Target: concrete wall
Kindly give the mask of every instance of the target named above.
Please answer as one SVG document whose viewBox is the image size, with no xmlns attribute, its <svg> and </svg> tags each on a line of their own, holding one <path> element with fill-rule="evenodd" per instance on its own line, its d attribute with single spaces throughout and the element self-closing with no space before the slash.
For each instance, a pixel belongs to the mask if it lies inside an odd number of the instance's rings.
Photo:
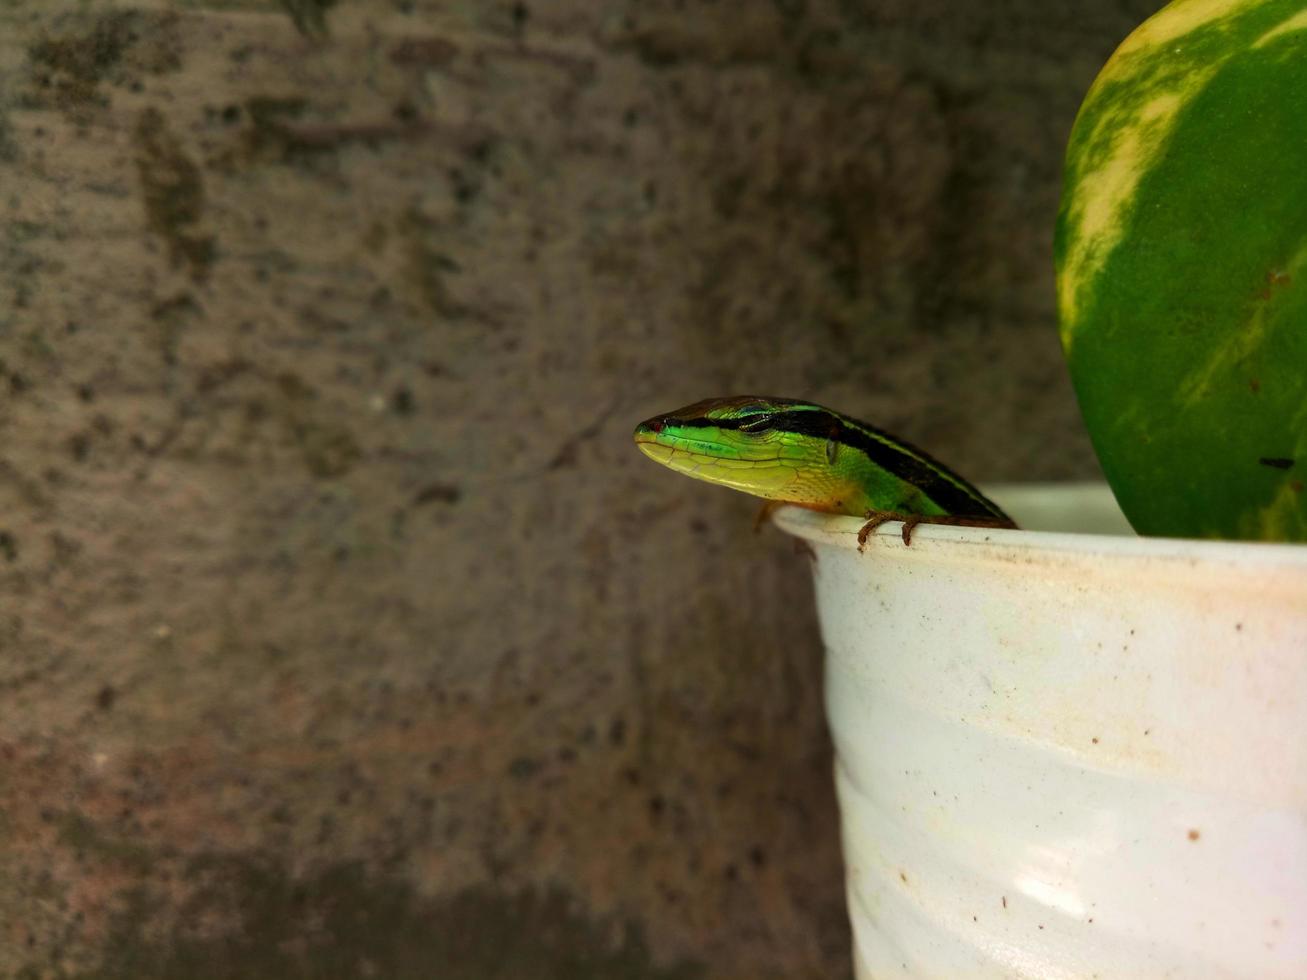
<svg viewBox="0 0 1307 980">
<path fill-rule="evenodd" d="M 1095 474 L 1054 336 L 1050 242 L 1063 144 L 1080 97 L 1107 54 L 1157 0 L 956 3 L 943 0 L 518 0 L 226 0 L 126 4 L 8 0 L 0 17 L 0 975 L 26 977 L 832 978 L 847 975 L 848 938 L 820 688 L 820 651 L 804 562 L 776 532 L 751 535 L 752 500 L 675 477 L 638 456 L 628 438 L 637 419 L 709 395 L 749 391 L 814 398 L 907 435 L 976 479 L 1051 479 Z"/>
</svg>

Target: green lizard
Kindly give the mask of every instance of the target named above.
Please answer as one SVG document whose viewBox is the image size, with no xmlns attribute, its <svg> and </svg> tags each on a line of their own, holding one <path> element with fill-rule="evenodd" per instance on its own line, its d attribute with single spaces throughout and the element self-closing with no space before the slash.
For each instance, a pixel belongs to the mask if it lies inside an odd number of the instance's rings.
<svg viewBox="0 0 1307 980">
<path fill-rule="evenodd" d="M 814 404 L 779 398 L 739 396 L 706 400 L 644 421 L 635 429 L 634 440 L 645 455 L 687 476 L 737 489 L 768 500 L 759 522 L 775 507 L 788 503 L 816 510 L 868 518 L 858 535 L 860 549 L 875 528 L 890 520 L 903 520 L 902 540 L 908 546 L 914 527 L 921 522 L 1008 528 L 1017 525 L 973 486 L 920 450 L 876 428 Z"/>
</svg>

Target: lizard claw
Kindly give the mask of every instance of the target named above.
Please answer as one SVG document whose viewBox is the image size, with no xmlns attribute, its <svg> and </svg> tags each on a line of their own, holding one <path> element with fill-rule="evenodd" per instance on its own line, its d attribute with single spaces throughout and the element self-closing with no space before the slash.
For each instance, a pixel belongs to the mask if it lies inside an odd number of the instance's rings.
<svg viewBox="0 0 1307 980">
<path fill-rule="evenodd" d="M 774 500 L 767 500 L 760 508 L 754 520 L 753 529 L 755 533 L 760 532 L 763 526 L 777 509 L 785 505 L 786 501 Z"/>
<path fill-rule="evenodd" d="M 858 532 L 858 551 L 863 553 L 867 541 L 872 533 L 884 523 L 899 518 L 892 512 L 867 510 L 863 516 L 867 519 Z"/>
<path fill-rule="evenodd" d="M 922 521 L 922 515 L 907 515 L 903 521 L 901 537 L 905 546 L 910 546 L 912 533 L 915 529 Z"/>
</svg>

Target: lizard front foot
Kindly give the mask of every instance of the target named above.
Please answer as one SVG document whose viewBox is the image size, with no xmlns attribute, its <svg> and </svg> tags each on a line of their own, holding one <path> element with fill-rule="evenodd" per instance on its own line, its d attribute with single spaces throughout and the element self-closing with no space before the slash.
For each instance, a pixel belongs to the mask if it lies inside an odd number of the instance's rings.
<svg viewBox="0 0 1307 980">
<path fill-rule="evenodd" d="M 920 519 L 890 511 L 882 511 L 868 510 L 863 515 L 867 519 L 858 532 L 858 552 L 863 552 L 868 539 L 875 530 L 885 523 L 896 520 L 904 521 L 904 531 L 903 538 L 905 545 L 910 543 L 910 534 L 909 521 L 911 521 L 913 528 Z"/>
<path fill-rule="evenodd" d="M 895 512 L 867 511 L 864 516 L 868 518 L 858 533 L 858 550 L 862 552 L 870 535 L 884 523 L 895 520 L 903 521 L 902 538 L 905 546 L 910 546 L 913 531 L 922 523 L 942 525 L 1011 529 L 1016 529 L 1016 524 L 1010 520 L 994 517 L 974 516 L 900 514 Z"/>
</svg>

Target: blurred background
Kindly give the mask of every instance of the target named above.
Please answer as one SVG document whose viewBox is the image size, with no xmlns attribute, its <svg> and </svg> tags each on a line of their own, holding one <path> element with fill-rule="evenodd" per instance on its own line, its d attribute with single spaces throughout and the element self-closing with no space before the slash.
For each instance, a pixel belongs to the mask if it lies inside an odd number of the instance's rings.
<svg viewBox="0 0 1307 980">
<path fill-rule="evenodd" d="M 849 945 L 808 564 L 777 531 L 749 532 L 756 501 L 666 472 L 635 452 L 629 434 L 637 420 L 707 396 L 751 392 L 814 399 L 908 437 L 977 481 L 1095 477 L 1055 332 L 1051 246 L 1063 145 L 1082 95 L 1112 49 L 1160 0 L 667 0 L 229 0 L 129 3 L 6 0 L 0 17 L 0 974 L 25 978 L 158 977 L 633 978 L 847 978 Z"/>
</svg>

